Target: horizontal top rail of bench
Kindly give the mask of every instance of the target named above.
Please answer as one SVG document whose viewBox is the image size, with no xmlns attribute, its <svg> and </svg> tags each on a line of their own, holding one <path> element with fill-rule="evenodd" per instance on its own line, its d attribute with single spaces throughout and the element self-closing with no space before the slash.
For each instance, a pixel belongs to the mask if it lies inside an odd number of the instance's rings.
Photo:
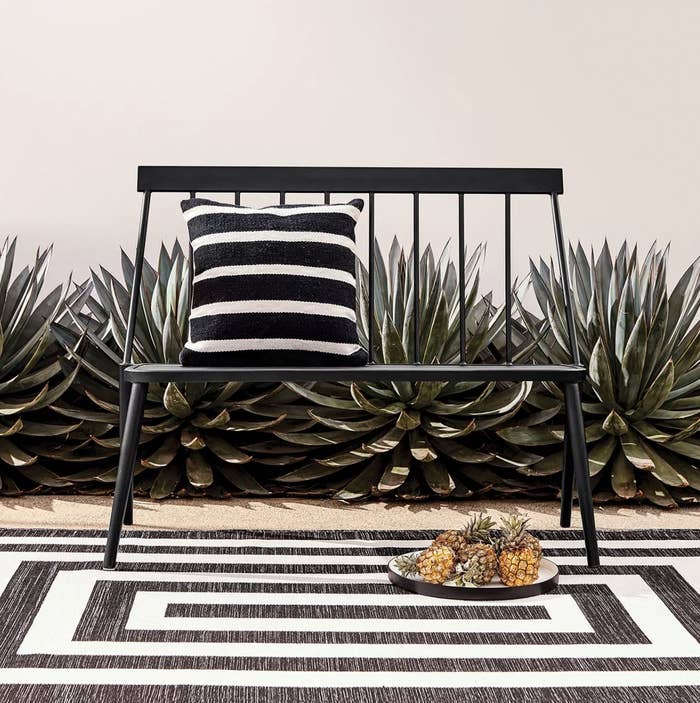
<svg viewBox="0 0 700 703">
<path fill-rule="evenodd" d="M 580 365 L 538 365 L 474 364 L 470 365 L 450 364 L 413 364 L 409 365 L 389 364 L 371 364 L 364 366 L 326 367 L 192 367 L 175 364 L 133 364 L 124 368 L 124 380 L 133 383 L 164 382 L 225 382 L 229 381 L 250 382 L 301 382 L 340 381 L 344 382 L 383 381 L 444 381 L 448 382 L 473 381 L 547 381 L 557 383 L 578 383 L 585 380 L 586 368 Z"/>
<path fill-rule="evenodd" d="M 557 168 L 416 168 L 348 167 L 235 167 L 213 166 L 140 166 L 138 170 L 138 191 L 163 192 L 310 192 L 363 193 L 367 192 L 390 193 L 544 194 L 563 194 L 562 170 Z"/>
</svg>

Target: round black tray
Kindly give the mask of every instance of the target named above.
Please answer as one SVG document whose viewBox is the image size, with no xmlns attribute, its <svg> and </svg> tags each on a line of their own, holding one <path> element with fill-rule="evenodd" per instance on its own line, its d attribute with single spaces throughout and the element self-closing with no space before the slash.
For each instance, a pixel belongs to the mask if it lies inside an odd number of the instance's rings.
<svg viewBox="0 0 700 703">
<path fill-rule="evenodd" d="M 428 583 L 419 576 L 403 576 L 397 569 L 395 565 L 396 556 L 388 564 L 388 575 L 391 582 L 395 585 L 421 595 L 441 598 L 465 600 L 482 600 L 489 601 L 525 598 L 543 594 L 552 590 L 557 586 L 559 578 L 559 571 L 557 565 L 548 559 L 543 559 L 540 566 L 538 579 L 532 584 L 524 586 L 506 586 L 496 578 L 490 583 L 479 587 L 462 587 Z"/>
</svg>

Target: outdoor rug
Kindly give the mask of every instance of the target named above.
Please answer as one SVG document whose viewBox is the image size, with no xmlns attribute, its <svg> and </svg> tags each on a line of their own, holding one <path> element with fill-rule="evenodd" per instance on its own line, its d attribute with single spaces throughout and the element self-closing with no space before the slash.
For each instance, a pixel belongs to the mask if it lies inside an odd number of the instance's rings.
<svg viewBox="0 0 700 703">
<path fill-rule="evenodd" d="M 546 555 L 561 566 L 560 586 L 548 595 L 514 601 L 483 603 L 431 599 L 404 592 L 389 583 L 384 568 L 392 555 L 426 546 L 435 532 L 129 532 L 122 541 L 118 571 L 106 572 L 99 569 L 105 532 L 0 529 L 0 702 L 48 701 L 177 703 L 181 701 L 347 703 L 438 701 L 466 703 L 550 701 L 655 702 L 700 700 L 700 531 L 600 532 L 602 567 L 587 569 L 580 532 L 570 531 L 539 532 Z"/>
</svg>

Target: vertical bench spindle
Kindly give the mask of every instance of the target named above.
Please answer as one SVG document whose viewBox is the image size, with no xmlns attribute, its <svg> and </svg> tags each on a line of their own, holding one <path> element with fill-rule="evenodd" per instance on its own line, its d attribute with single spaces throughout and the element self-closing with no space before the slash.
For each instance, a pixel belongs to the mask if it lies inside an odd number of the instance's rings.
<svg viewBox="0 0 700 703">
<path fill-rule="evenodd" d="M 564 244 L 563 231 L 557 193 L 550 194 L 552 213 L 557 245 L 557 251 L 565 305 L 567 329 L 569 339 L 570 351 L 573 363 L 579 365 L 580 361 L 575 324 L 573 314 L 573 307 L 570 293 L 571 289 L 568 270 L 566 249 Z"/>
<path fill-rule="evenodd" d="M 466 324 L 465 317 L 466 313 L 465 306 L 465 236 L 464 213 L 464 194 L 460 193 L 458 197 L 458 214 L 459 270 L 459 321 L 460 343 L 460 364 L 466 364 Z"/>
<path fill-rule="evenodd" d="M 506 314 L 505 323 L 506 345 L 506 364 L 512 364 L 512 283 L 511 260 L 511 207 L 510 194 L 506 192 L 505 197 L 505 300 Z"/>
<path fill-rule="evenodd" d="M 236 191 L 234 194 L 234 203 L 236 206 L 240 206 L 241 200 L 241 195 L 240 191 Z"/>
<path fill-rule="evenodd" d="M 368 192 L 368 237 L 369 241 L 368 248 L 368 347 L 369 363 L 374 363 L 374 315 L 375 249 L 374 212 L 374 192 Z"/>
<path fill-rule="evenodd" d="M 414 325 L 413 332 L 413 360 L 416 364 L 420 363 L 419 332 L 420 276 L 419 213 L 419 193 L 413 192 L 413 290 L 413 321 Z"/>
</svg>

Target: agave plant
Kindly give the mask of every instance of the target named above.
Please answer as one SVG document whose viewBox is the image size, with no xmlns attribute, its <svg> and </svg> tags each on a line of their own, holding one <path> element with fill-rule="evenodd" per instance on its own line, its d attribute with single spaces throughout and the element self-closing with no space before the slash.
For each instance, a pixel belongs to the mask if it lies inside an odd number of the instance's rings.
<svg viewBox="0 0 700 703">
<path fill-rule="evenodd" d="M 366 382 L 345 384 L 286 384 L 289 388 L 316 406 L 307 412 L 316 425 L 309 431 L 286 432 L 277 426 L 270 431 L 293 447 L 308 447 L 314 452 L 314 460 L 279 477 L 279 481 L 288 485 L 318 483 L 336 488 L 336 497 L 352 501 L 373 494 L 414 499 L 431 495 L 464 497 L 487 487 L 497 486 L 502 491 L 528 490 L 529 486 L 510 471 L 504 477 L 496 470 L 500 467 L 526 466 L 542 458 L 502 443 L 494 445 L 487 434 L 515 415 L 532 387 L 528 382 L 508 386 L 484 382 Z M 406 364 L 413 358 L 413 252 L 406 253 L 394 238 L 386 263 L 378 245 L 375 251 L 374 352 L 375 362 Z M 430 245 L 420 258 L 419 339 L 422 363 L 459 362 L 460 344 L 458 274 L 445 249 L 436 261 Z M 479 297 L 479 267 L 484 253 L 481 245 L 468 258 L 465 269 L 466 313 L 466 361 L 500 361 L 498 349 L 504 321 L 504 311 L 495 307 L 490 295 Z M 357 314 L 361 340 L 368 346 L 368 271 L 359 268 L 360 294 Z"/>
<path fill-rule="evenodd" d="M 74 379 L 74 374 L 64 378 L 59 361 L 60 351 L 56 346 L 50 333 L 50 325 L 60 312 L 63 301 L 63 286 L 58 286 L 42 298 L 41 294 L 51 254 L 51 248 L 37 252 L 33 266 L 26 266 L 13 276 L 16 240 L 6 239 L 0 249 L 0 492 L 14 494 L 38 485 L 56 488 L 69 485 L 48 467 L 41 464 L 31 447 L 33 438 L 50 435 L 61 435 L 75 429 L 75 424 L 59 424 L 48 407 L 61 397 Z"/>
<path fill-rule="evenodd" d="M 148 491 L 153 498 L 164 498 L 179 489 L 205 491 L 211 496 L 225 495 L 232 488 L 239 492 L 264 495 L 270 493 L 260 482 L 260 476 L 305 461 L 305 452 L 280 451 L 281 442 L 272 443 L 259 433 L 273 427 L 291 431 L 311 425 L 305 410 L 289 403 L 298 397 L 284 387 L 234 383 L 189 383 L 149 384 L 141 436 L 137 490 Z M 53 459 L 76 464 L 89 462 L 89 468 L 67 476 L 74 482 L 100 481 L 108 484 L 115 480 L 118 449 L 119 396 L 119 366 L 122 359 L 134 263 L 122 252 L 123 282 L 104 268 L 92 274 L 91 282 L 69 307 L 71 324 L 54 324 L 54 332 L 78 368 L 74 387 L 80 392 L 81 401 L 54 403 L 54 410 L 68 418 L 88 424 L 90 431 L 75 442 L 42 447 L 39 451 Z M 139 310 L 135 330 L 134 363 L 176 363 L 186 335 L 189 310 L 189 273 L 187 260 L 177 242 L 169 252 L 162 246 L 156 268 L 145 262 Z M 255 462 L 257 478 L 250 469 L 254 451 L 261 454 Z"/>
<path fill-rule="evenodd" d="M 667 284 L 668 247 L 661 252 L 653 245 L 641 263 L 636 249 L 623 245 L 613 261 L 607 242 L 598 256 L 587 256 L 580 245 L 568 255 L 573 290 L 573 309 L 581 359 L 589 368 L 589 381 L 583 387 L 590 474 L 599 485 L 598 498 L 645 498 L 659 506 L 674 507 L 678 502 L 697 501 L 700 488 L 700 347 L 700 258 L 690 265 L 669 295 Z M 532 283 L 537 300 L 546 320 L 540 320 L 520 307 L 526 326 L 540 338 L 539 354 L 554 363 L 566 363 L 568 357 L 562 285 L 551 264 L 540 260 L 538 266 L 531 262 Z M 525 426 L 515 426 L 499 430 L 501 437 L 520 446 L 559 445 L 563 436 L 561 424 L 549 426 L 540 422 L 544 411 L 560 404 L 561 392 L 548 384 L 543 393 L 533 393 L 527 401 L 539 406 L 537 415 Z M 561 470 L 562 450 L 523 471 L 544 476 Z"/>
</svg>

